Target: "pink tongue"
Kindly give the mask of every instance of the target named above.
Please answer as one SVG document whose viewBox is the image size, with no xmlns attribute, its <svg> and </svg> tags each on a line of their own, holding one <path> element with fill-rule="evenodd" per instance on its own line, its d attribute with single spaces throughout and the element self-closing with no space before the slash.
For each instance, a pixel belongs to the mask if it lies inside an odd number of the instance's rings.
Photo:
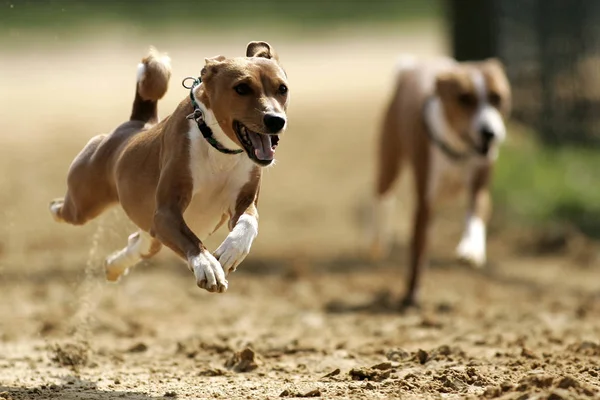
<svg viewBox="0 0 600 400">
<path fill-rule="evenodd" d="M 263 135 L 252 132 L 248 132 L 248 135 L 255 149 L 255 155 L 257 159 L 262 160 L 272 160 L 274 157 L 274 152 L 272 148 L 271 141 L 271 137 L 268 135 Z"/>
</svg>

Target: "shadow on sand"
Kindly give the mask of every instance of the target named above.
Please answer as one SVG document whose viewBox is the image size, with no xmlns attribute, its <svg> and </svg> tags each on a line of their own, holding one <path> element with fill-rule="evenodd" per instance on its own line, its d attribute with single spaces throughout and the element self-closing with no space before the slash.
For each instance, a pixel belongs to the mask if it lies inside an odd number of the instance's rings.
<svg viewBox="0 0 600 400">
<path fill-rule="evenodd" d="M 94 382 L 87 381 L 71 375 L 60 378 L 63 382 L 57 384 L 41 385 L 33 388 L 17 387 L 12 387 L 0 385 L 0 399 L 5 400 L 52 400 L 56 399 L 67 400 L 84 399 L 93 400 L 124 399 L 128 400 L 171 399 L 175 397 L 175 394 L 164 394 L 167 396 L 153 396 L 140 392 L 100 390 Z"/>
</svg>

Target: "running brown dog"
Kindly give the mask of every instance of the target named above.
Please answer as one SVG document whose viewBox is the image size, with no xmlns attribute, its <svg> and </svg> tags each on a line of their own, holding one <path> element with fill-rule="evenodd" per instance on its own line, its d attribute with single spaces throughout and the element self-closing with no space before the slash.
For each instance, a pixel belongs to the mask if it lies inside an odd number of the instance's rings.
<svg viewBox="0 0 600 400">
<path fill-rule="evenodd" d="M 184 259 L 195 276 L 198 286 L 212 292 L 224 292 L 229 285 L 225 277 L 245 259 L 258 232 L 257 204 L 261 179 L 261 168 L 272 164 L 279 137 L 287 127 L 286 111 L 289 101 L 287 78 L 272 47 L 267 42 L 252 42 L 247 45 L 246 57 L 228 58 L 221 56 L 206 59 L 199 79 L 193 81 L 189 96 L 184 99 L 170 116 L 159 122 L 156 104 L 166 93 L 171 73 L 170 60 L 152 49 L 139 65 L 135 97 L 130 120 L 117 127 L 111 134 L 95 136 L 74 160 L 68 172 L 66 197 L 51 202 L 50 209 L 56 220 L 75 225 L 81 225 L 96 217 L 111 205 L 120 204 L 129 218 L 140 228 L 128 238 L 128 246 L 106 258 L 106 275 L 108 280 L 115 281 L 140 260 L 154 256 L 164 244 Z M 201 242 L 228 220 L 230 233 L 212 255 Z M 194 233 L 185 221 L 192 217 L 201 230 Z"/>
</svg>

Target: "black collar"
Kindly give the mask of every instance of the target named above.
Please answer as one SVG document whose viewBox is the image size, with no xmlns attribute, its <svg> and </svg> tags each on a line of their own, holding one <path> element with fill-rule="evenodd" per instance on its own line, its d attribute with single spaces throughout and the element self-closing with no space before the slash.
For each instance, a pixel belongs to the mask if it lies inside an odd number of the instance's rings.
<svg viewBox="0 0 600 400">
<path fill-rule="evenodd" d="M 431 95 L 425 102 L 423 112 L 423 120 L 428 137 L 446 156 L 456 162 L 463 162 L 475 156 L 479 153 L 476 145 L 468 136 L 462 135 L 459 136 L 464 143 L 468 146 L 468 150 L 462 151 L 454 149 L 447 143 L 435 134 L 430 127 L 426 117 L 426 111 L 429 106 L 435 97 Z"/>
<path fill-rule="evenodd" d="M 197 125 L 203 136 L 210 145 L 218 151 L 225 154 L 238 154 L 243 152 L 242 148 L 233 150 L 229 149 L 224 146 L 214 138 L 213 133 L 209 126 L 206 123 L 204 119 L 203 113 L 195 99 L 193 92 L 196 87 L 201 83 L 201 78 L 186 77 L 182 82 L 183 87 L 190 90 L 190 97 L 194 111 L 185 118 L 196 120 Z M 191 79 L 193 82 L 189 88 L 186 84 L 186 81 Z"/>
</svg>

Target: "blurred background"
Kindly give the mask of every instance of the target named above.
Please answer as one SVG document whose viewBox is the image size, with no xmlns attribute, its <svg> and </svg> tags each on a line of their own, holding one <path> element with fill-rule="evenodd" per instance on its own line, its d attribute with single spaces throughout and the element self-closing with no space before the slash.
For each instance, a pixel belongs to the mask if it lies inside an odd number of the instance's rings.
<svg viewBox="0 0 600 400">
<path fill-rule="evenodd" d="M 0 343 L 0 392 L 24 386 L 46 393 L 48 381 L 59 384 L 60 399 L 77 390 L 94 390 L 97 398 L 112 398 L 113 391 L 146 393 L 127 398 L 148 399 L 175 390 L 180 397 L 275 398 L 284 390 L 280 382 L 310 382 L 336 368 L 347 369 L 381 362 L 389 350 L 400 347 L 412 353 L 442 345 L 463 346 L 452 357 L 471 366 L 495 364 L 480 385 L 442 383 L 450 364 L 438 363 L 433 378 L 424 375 L 410 388 L 428 393 L 482 394 L 486 384 L 499 384 L 541 367 L 524 347 L 556 356 L 557 369 L 574 354 L 570 347 L 598 339 L 598 243 L 600 236 L 600 187 L 598 183 L 600 134 L 600 3 L 596 0 L 252 0 L 102 0 L 0 0 Z M 264 171 L 259 207 L 260 233 L 248 258 L 231 278 L 228 294 L 216 296 L 198 289 L 188 269 L 167 250 L 135 269 L 116 286 L 104 283 L 102 263 L 105 256 L 123 247 L 134 227 L 117 207 L 81 228 L 55 223 L 47 210 L 50 199 L 64 196 L 69 163 L 93 135 L 109 132 L 128 117 L 134 94 L 137 65 L 151 44 L 172 57 L 173 74 L 169 91 L 159 105 L 160 116 L 167 116 L 189 92 L 180 85 L 183 78 L 198 75 L 207 56 L 243 56 L 248 41 L 268 41 L 278 53 L 290 80 L 289 128 L 277 150 L 277 165 Z M 494 212 L 489 234 L 490 269 L 482 273 L 459 267 L 453 257 L 464 223 L 465 198 L 439 205 L 432 234 L 431 269 L 423 275 L 423 308 L 414 315 L 395 318 L 395 300 L 403 290 L 413 203 L 410 176 L 405 173 L 397 190 L 396 247 L 389 261 L 374 266 L 366 260 L 368 219 L 376 153 L 374 145 L 384 108 L 393 90 L 395 61 L 402 52 L 424 57 L 451 55 L 463 60 L 497 57 L 503 61 L 513 86 L 513 113 L 493 181 Z M 222 370 L 227 357 L 250 342 L 266 364 L 246 379 Z M 46 345 L 71 339 L 90 347 L 75 353 Z M 318 387 L 336 384 L 343 399 L 358 393 L 341 378 Z M 408 390 L 400 378 L 398 385 L 373 386 L 384 394 Z M 60 383 L 64 368 L 77 367 L 78 380 Z M 206 242 L 213 251 L 228 232 L 223 229 Z M 210 384 L 187 392 L 200 379 L 212 379 Z M 572 370 L 583 371 L 580 355 Z M 38 398 L 25 390 L 20 398 Z M 419 376 L 421 365 L 409 366 Z M 596 343 L 584 351 L 600 351 Z"/>
<path fill-rule="evenodd" d="M 50 257 L 41 264 L 45 270 L 50 262 L 58 268 L 85 259 L 96 223 L 80 228 L 54 224 L 47 212 L 47 201 L 64 195 L 66 172 L 71 161 L 91 136 L 109 131 L 129 116 L 137 64 L 151 44 L 171 55 L 174 71 L 169 92 L 158 108 L 164 117 L 187 95 L 180 80 L 199 74 L 205 58 L 220 54 L 231 57 L 244 55 L 249 40 L 266 40 L 277 50 L 291 80 L 290 130 L 277 152 L 277 167 L 266 171 L 260 204 L 261 235 L 254 248 L 254 260 L 278 258 L 357 256 L 364 236 L 365 220 L 371 188 L 375 138 L 383 105 L 391 91 L 395 59 L 401 51 L 428 56 L 447 53 L 446 19 L 443 4 L 434 0 L 383 1 L 371 3 L 351 1 L 319 2 L 247 1 L 146 1 L 111 1 L 99 3 L 80 1 L 3 1 L 0 19 L 2 78 L 2 146 L 4 168 L 12 173 L 3 176 L 2 203 L 6 220 L 1 236 L 6 263 L 22 263 L 35 253 Z M 99 244 L 106 252 L 122 246 L 131 226 L 117 208 L 102 217 L 104 232 Z M 225 231 L 209 241 L 209 248 L 216 248 Z M 397 227 L 404 230 L 401 217 Z"/>
<path fill-rule="evenodd" d="M 577 242 L 600 236 L 600 187 L 593 182 L 598 160 L 595 149 L 600 143 L 597 120 L 600 89 L 597 78 L 599 29 L 594 22 L 600 8 L 594 0 L 559 1 L 447 0 L 357 1 L 353 0 L 286 2 L 276 0 L 244 1 L 115 1 L 93 2 L 58 0 L 33 1 L 3 0 L 0 7 L 1 96 L 2 162 L 6 171 L 2 183 L 3 226 L 0 237 L 5 263 L 20 262 L 34 253 L 50 251 L 52 262 L 62 264 L 66 256 L 78 260 L 78 251 L 86 252 L 92 226 L 77 228 L 55 225 L 47 215 L 46 201 L 65 192 L 65 174 L 73 157 L 92 135 L 109 131 L 129 114 L 135 66 L 150 44 L 172 55 L 174 72 L 170 91 L 159 109 L 164 116 L 186 95 L 179 82 L 186 76 L 198 74 L 205 57 L 214 55 L 239 56 L 249 40 L 267 40 L 274 46 L 290 76 L 293 102 L 290 111 L 291 129 L 278 151 L 278 167 L 267 171 L 261 201 L 261 233 L 253 257 L 353 257 L 360 252 L 367 222 L 374 158 L 373 142 L 380 122 L 382 108 L 391 91 L 395 58 L 403 52 L 429 57 L 451 54 L 461 60 L 500 57 L 514 86 L 514 117 L 494 182 L 495 211 L 491 234 L 505 245 L 515 244 L 521 251 L 565 251 L 575 236 Z M 409 175 L 398 190 L 401 211 L 397 223 L 399 249 L 405 238 L 411 204 Z M 132 227 L 112 222 L 124 219 L 117 209 L 104 217 L 110 221 L 101 244 L 114 248 Z M 462 221 L 451 217 L 464 201 L 459 200 L 439 210 L 441 238 L 459 233 Z"/>
<path fill-rule="evenodd" d="M 534 148 L 527 147 L 509 148 L 499 171 L 500 179 L 496 186 L 496 199 L 505 209 L 547 228 L 548 223 L 563 224 L 562 229 L 575 229 L 589 237 L 599 238 L 599 192 L 593 182 L 593 172 L 596 168 L 597 152 L 600 141 L 600 84 L 595 76 L 600 69 L 600 28 L 597 22 L 600 12 L 600 3 L 592 0 L 578 0 L 567 2 L 558 0 L 540 1 L 536 0 L 514 1 L 493 0 L 479 1 L 450 0 L 449 5 L 453 53 L 459 60 L 478 59 L 492 56 L 499 57 L 505 64 L 513 89 L 513 120 L 529 131 L 526 135 L 533 140 Z"/>
</svg>

